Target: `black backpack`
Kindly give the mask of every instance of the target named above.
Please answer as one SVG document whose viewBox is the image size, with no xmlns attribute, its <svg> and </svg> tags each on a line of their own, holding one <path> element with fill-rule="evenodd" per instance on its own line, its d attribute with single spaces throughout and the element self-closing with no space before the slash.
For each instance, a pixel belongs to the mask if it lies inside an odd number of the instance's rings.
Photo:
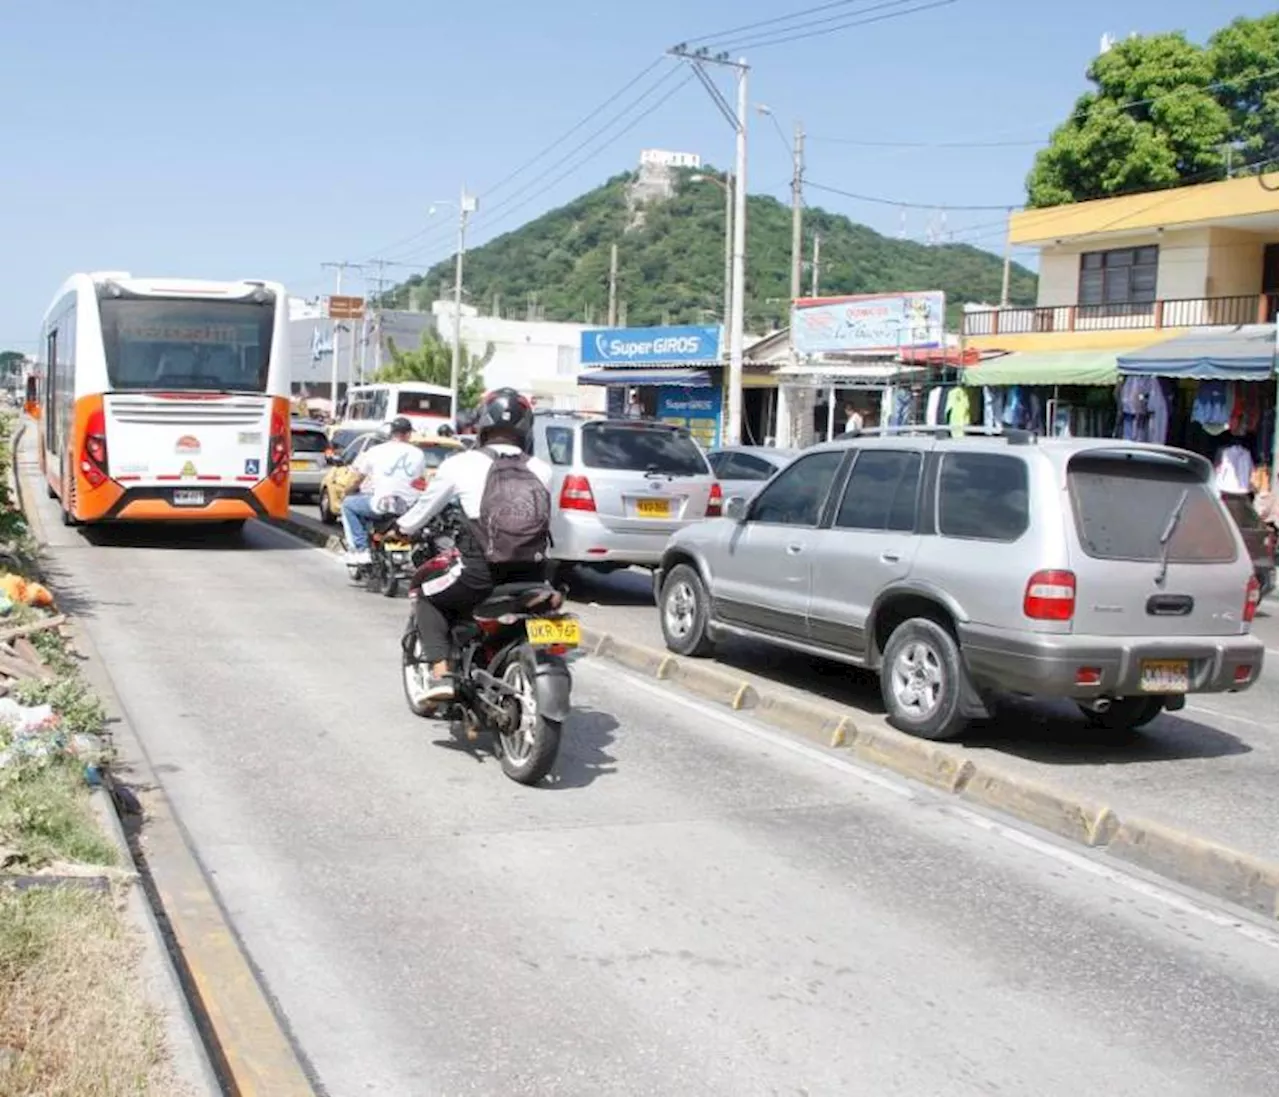
<svg viewBox="0 0 1280 1097">
<path fill-rule="evenodd" d="M 496 564 L 541 562 L 545 558 L 549 543 L 551 500 L 549 490 L 529 467 L 529 457 L 524 453 L 511 455 L 500 454 L 487 446 L 479 450 L 492 460 L 482 495 L 479 516 L 475 523 L 478 540 L 488 562 Z"/>
</svg>

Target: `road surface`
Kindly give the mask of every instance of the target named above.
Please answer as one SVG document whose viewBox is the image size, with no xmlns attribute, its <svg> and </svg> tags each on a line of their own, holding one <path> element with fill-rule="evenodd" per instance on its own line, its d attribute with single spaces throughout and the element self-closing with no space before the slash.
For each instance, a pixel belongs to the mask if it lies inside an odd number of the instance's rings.
<svg viewBox="0 0 1280 1097">
<path fill-rule="evenodd" d="M 63 530 L 40 495 L 61 600 L 83 620 L 240 937 L 327 1094 L 434 1095 L 904 1095 L 1267 1095 L 1277 1093 L 1277 958 L 1274 926 L 1232 919 L 906 785 L 844 763 L 589 659 L 575 664 L 575 712 L 554 783 L 532 791 L 507 782 L 494 762 L 457 747 L 439 724 L 415 719 L 401 702 L 397 655 L 404 605 L 350 588 L 333 558 L 258 524 L 230 545 L 173 533 L 94 534 Z"/>
</svg>

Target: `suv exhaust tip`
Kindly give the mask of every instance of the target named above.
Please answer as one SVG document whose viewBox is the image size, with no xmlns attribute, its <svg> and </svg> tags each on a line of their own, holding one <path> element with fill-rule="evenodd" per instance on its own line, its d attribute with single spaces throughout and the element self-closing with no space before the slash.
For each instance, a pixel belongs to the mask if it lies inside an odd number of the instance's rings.
<svg viewBox="0 0 1280 1097">
<path fill-rule="evenodd" d="M 1091 711 L 1100 714 L 1105 713 L 1112 707 L 1112 702 L 1111 698 L 1101 697 L 1086 703 L 1086 707 Z"/>
</svg>

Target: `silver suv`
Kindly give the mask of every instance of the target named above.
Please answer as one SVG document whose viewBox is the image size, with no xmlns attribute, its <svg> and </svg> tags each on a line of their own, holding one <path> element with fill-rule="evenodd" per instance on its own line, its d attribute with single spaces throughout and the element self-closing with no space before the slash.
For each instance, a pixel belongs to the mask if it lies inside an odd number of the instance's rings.
<svg viewBox="0 0 1280 1097">
<path fill-rule="evenodd" d="M 957 439 L 927 430 L 868 433 L 807 450 L 750 501 L 728 499 L 725 519 L 691 526 L 671 538 L 655 583 L 666 644 L 676 654 L 705 655 L 727 634 L 765 639 L 796 650 L 879 671 L 886 713 L 900 729 L 931 740 L 954 737 L 1000 693 L 1069 698 L 1098 726 L 1118 730 L 1140 727 L 1165 709 L 1182 708 L 1186 693 L 1244 690 L 1261 674 L 1264 646 L 1249 634 L 1259 588 L 1240 534 L 1213 488 L 1211 464 L 1195 454 L 1169 448 L 1103 439 L 1037 439 L 1032 435 L 967 433 Z"/>
<path fill-rule="evenodd" d="M 670 536 L 690 523 L 720 514 L 721 490 L 703 454 L 686 429 L 655 421 L 621 419 L 592 419 L 569 413 L 537 414 L 533 435 L 533 453 L 553 466 L 551 556 L 565 565 L 584 564 L 604 573 L 633 565 L 656 567 Z"/>
</svg>

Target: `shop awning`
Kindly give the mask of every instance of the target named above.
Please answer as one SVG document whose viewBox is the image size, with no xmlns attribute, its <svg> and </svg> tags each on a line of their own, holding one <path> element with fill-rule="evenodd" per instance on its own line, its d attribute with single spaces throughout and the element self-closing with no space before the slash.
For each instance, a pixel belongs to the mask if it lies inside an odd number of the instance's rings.
<svg viewBox="0 0 1280 1097">
<path fill-rule="evenodd" d="M 691 387 L 711 387 L 713 383 L 710 372 L 706 370 L 683 368 L 624 368 L 600 369 L 579 374 L 577 380 L 579 384 L 592 385 L 621 385 L 638 386 L 681 385 Z"/>
<path fill-rule="evenodd" d="M 1117 355 L 1115 351 L 1061 351 L 1057 352 L 1018 352 L 987 360 L 962 370 L 960 375 L 963 384 L 973 386 L 1046 385 L 1111 386 L 1118 380 Z"/>
<path fill-rule="evenodd" d="M 1276 330 L 1275 325 L 1247 325 L 1234 328 L 1205 328 L 1195 329 L 1181 336 L 1119 356 L 1119 366 L 1122 373 L 1129 374 L 1210 380 L 1265 380 L 1277 370 Z"/>
</svg>

